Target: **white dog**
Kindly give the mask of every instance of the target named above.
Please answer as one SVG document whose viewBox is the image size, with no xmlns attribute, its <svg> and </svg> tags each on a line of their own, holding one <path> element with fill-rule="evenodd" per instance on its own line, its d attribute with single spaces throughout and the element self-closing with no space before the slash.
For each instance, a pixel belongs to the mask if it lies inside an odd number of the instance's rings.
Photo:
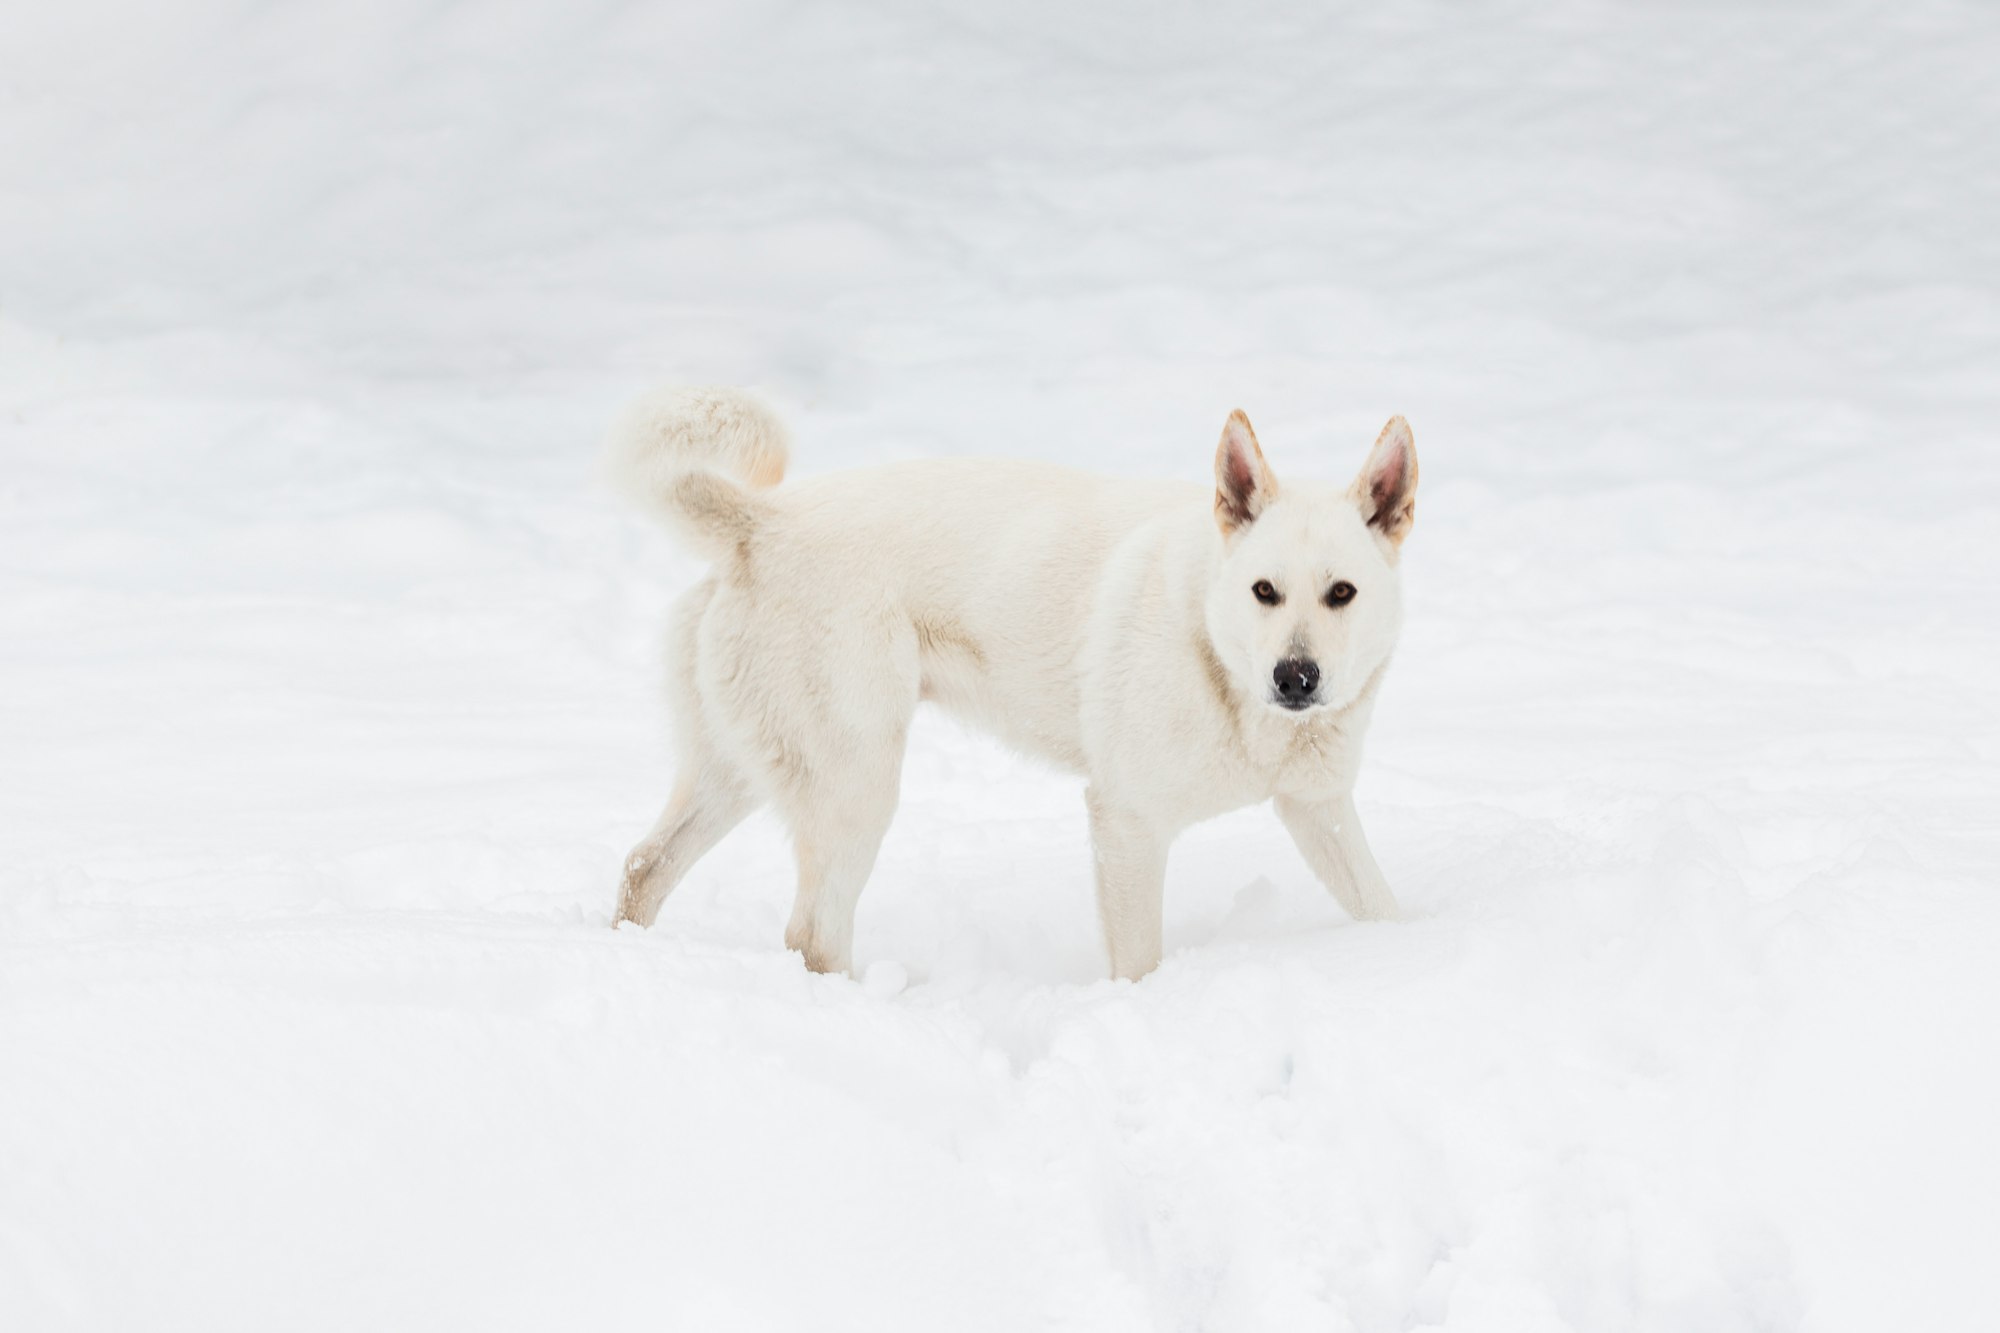
<svg viewBox="0 0 2000 1333">
<path fill-rule="evenodd" d="M 1418 464 L 1407 422 L 1391 419 L 1351 487 L 1277 481 L 1241 411 L 1229 416 L 1215 457 L 1215 491 L 1182 482 L 1130 482 L 1033 462 L 939 461 L 893 464 L 777 487 L 788 461 L 785 429 L 755 398 L 724 388 L 663 391 L 639 404 L 614 436 L 614 465 L 715 568 L 679 601 L 669 647 L 681 761 L 677 788 L 657 824 L 626 861 L 617 920 L 647 925 L 690 866 L 758 805 L 774 803 L 795 838 L 799 884 L 785 939 L 818 972 L 848 970 L 855 908 L 897 804 L 907 730 L 918 702 L 929 699 L 1028 753 L 1085 776 L 1101 916 L 1114 976 L 1138 979 L 1161 961 L 1163 878 L 1168 846 L 1183 827 L 1270 798 L 1312 868 L 1354 918 L 1394 918 L 1398 908 L 1369 850 L 1351 797 L 1365 730 L 1400 624 L 1398 549 L 1412 527 Z"/>
</svg>

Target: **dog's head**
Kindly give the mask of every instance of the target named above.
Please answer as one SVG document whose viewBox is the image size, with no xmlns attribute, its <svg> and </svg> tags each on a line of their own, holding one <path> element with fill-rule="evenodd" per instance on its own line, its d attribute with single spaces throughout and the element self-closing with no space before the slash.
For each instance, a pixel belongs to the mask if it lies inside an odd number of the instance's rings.
<svg viewBox="0 0 2000 1333">
<path fill-rule="evenodd" d="M 1402 417 L 1393 418 L 1382 431 L 1356 480 L 1347 488 L 1321 483 L 1279 483 L 1257 444 L 1247 417 L 1238 410 L 1225 425 L 1216 456 L 1215 516 L 1222 533 L 1222 556 L 1205 604 L 1208 630 L 1223 666 L 1253 698 L 1304 717 L 1350 706 L 1387 659 L 1401 626 L 1398 552 L 1413 523 L 1418 467 L 1411 431 Z"/>
</svg>

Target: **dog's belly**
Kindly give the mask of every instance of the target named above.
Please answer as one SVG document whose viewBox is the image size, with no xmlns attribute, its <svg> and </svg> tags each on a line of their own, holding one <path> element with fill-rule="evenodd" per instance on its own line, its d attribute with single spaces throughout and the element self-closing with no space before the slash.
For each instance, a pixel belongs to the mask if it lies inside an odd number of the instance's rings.
<svg viewBox="0 0 2000 1333">
<path fill-rule="evenodd" d="M 916 623 L 920 654 L 921 698 L 962 721 L 993 736 L 1017 750 L 1069 772 L 1083 773 L 1086 761 L 1077 724 L 1077 690 L 1059 663 L 1012 660 L 956 623 L 943 627 L 935 619 L 917 618 Z"/>
</svg>

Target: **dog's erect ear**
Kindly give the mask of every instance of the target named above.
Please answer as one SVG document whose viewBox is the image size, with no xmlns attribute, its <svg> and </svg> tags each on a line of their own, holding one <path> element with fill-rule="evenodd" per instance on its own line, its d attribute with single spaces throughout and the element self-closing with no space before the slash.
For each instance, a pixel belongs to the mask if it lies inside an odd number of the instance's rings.
<svg viewBox="0 0 2000 1333">
<path fill-rule="evenodd" d="M 1418 479 L 1418 463 L 1411 430 L 1405 418 L 1396 415 L 1383 428 L 1350 492 L 1367 522 L 1399 547 L 1413 526 L 1415 497 Z"/>
<path fill-rule="evenodd" d="M 1277 481 L 1262 454 L 1247 417 L 1240 409 L 1230 415 L 1222 433 L 1215 460 L 1217 491 L 1214 505 L 1217 523 L 1226 536 L 1251 522 L 1277 497 Z"/>
</svg>

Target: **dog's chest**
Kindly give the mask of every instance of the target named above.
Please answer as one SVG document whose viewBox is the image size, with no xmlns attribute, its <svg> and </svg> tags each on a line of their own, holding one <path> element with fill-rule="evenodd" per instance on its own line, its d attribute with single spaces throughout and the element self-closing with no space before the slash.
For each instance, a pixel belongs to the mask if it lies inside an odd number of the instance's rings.
<svg viewBox="0 0 2000 1333">
<path fill-rule="evenodd" d="M 1301 727 L 1284 718 L 1279 726 L 1262 726 L 1254 719 L 1234 730 L 1229 742 L 1207 750 L 1200 762 L 1185 762 L 1173 768 L 1175 793 L 1163 803 L 1178 807 L 1179 818 L 1192 822 L 1260 803 L 1280 795 L 1310 800 L 1336 798 L 1351 789 L 1359 758 L 1358 738 L 1350 729 L 1327 725 Z"/>
<path fill-rule="evenodd" d="M 1256 802 L 1278 795 L 1306 796 L 1337 793 L 1350 789 L 1359 759 L 1357 737 L 1332 719 L 1319 719 L 1300 725 L 1287 718 L 1271 718 L 1263 725 L 1246 729 L 1243 750 L 1243 783 L 1252 793 L 1248 799 Z"/>
</svg>

